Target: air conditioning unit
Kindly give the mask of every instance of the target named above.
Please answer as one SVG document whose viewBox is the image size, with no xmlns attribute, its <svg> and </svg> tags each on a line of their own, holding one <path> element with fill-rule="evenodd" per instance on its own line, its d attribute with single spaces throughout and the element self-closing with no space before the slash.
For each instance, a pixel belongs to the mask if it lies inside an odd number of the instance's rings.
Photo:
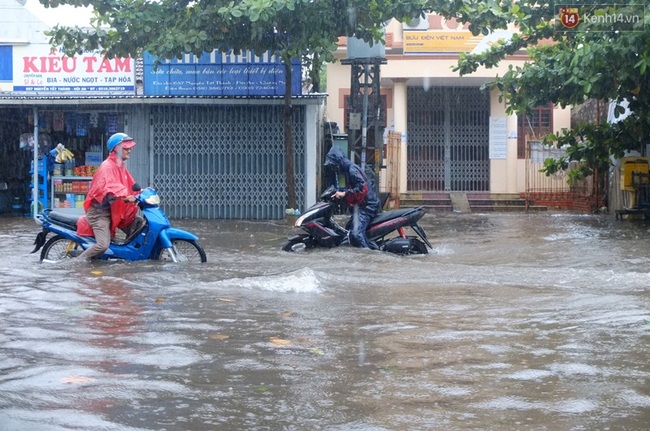
<svg viewBox="0 0 650 431">
<path fill-rule="evenodd" d="M 403 30 L 427 30 L 429 27 L 428 19 L 428 15 L 424 13 L 424 15 L 417 18 L 412 19 L 409 21 L 403 23 Z"/>
</svg>

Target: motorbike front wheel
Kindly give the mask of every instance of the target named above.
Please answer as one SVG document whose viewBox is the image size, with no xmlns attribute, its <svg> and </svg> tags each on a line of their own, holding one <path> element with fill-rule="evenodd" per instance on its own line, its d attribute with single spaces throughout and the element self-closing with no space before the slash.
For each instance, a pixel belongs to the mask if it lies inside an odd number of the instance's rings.
<svg viewBox="0 0 650 431">
<path fill-rule="evenodd" d="M 205 252 L 201 245 L 196 240 L 172 239 L 171 242 L 177 254 L 177 258 L 179 262 L 202 263 L 207 262 L 207 257 Z M 157 257 L 157 260 L 174 262 L 167 249 L 161 249 Z"/>
<path fill-rule="evenodd" d="M 300 251 L 310 248 L 314 245 L 313 244 L 309 236 L 304 235 L 300 235 L 295 237 L 290 238 L 282 247 L 283 251 L 293 252 Z"/>
<path fill-rule="evenodd" d="M 83 251 L 83 249 L 79 243 L 64 237 L 60 235 L 56 235 L 48 240 L 43 247 L 41 252 L 40 259 L 42 261 L 54 262 L 69 258 L 73 258 L 79 256 Z"/>
</svg>

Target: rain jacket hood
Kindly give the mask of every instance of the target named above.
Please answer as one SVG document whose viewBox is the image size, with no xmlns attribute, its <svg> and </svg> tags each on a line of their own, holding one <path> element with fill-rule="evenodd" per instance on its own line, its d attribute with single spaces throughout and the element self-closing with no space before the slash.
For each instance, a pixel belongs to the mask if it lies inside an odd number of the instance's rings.
<svg viewBox="0 0 650 431">
<path fill-rule="evenodd" d="M 328 152 L 324 164 L 326 168 L 334 168 L 340 171 L 347 171 L 352 163 L 345 155 L 343 151 L 340 147 L 336 146 L 332 146 Z"/>
<path fill-rule="evenodd" d="M 367 207 L 376 213 L 380 210 L 380 204 L 374 189 L 361 169 L 361 168 L 348 159 L 341 148 L 337 146 L 332 146 L 326 156 L 324 165 L 330 172 L 333 177 L 332 183 L 336 185 L 336 174 L 343 174 L 345 177 L 345 183 L 346 201 L 350 206 L 358 205 L 362 207 Z"/>
</svg>

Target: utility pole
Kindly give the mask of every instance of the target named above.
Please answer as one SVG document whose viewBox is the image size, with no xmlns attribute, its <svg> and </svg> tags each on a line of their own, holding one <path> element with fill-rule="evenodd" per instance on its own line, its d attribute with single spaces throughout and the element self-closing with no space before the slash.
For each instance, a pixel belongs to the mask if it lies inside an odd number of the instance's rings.
<svg viewBox="0 0 650 431">
<path fill-rule="evenodd" d="M 348 40 L 348 58 L 342 60 L 341 64 L 349 64 L 351 68 L 351 91 L 348 106 L 348 142 L 351 160 L 359 165 L 373 183 L 376 192 L 379 193 L 379 177 L 383 159 L 383 133 L 386 126 L 386 115 L 381 96 L 380 66 L 387 63 L 384 44 L 377 42 L 371 46 L 367 43 L 351 36 Z"/>
</svg>

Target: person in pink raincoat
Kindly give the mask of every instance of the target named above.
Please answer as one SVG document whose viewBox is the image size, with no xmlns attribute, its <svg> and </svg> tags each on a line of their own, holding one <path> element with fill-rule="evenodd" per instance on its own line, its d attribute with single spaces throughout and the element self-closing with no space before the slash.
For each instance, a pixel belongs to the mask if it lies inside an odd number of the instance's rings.
<svg viewBox="0 0 650 431">
<path fill-rule="evenodd" d="M 79 257 L 87 259 L 92 259 L 102 255 L 108 248 L 117 228 L 125 232 L 127 236 L 143 225 L 143 219 L 137 215 L 138 208 L 133 194 L 132 187 L 135 182 L 125 165 L 136 142 L 125 133 L 115 133 L 107 141 L 108 156 L 102 163 L 93 176 L 89 191 L 84 202 L 85 215 L 80 218 L 77 224 L 77 234 L 84 236 L 95 236 L 96 243 L 84 251 Z"/>
</svg>

